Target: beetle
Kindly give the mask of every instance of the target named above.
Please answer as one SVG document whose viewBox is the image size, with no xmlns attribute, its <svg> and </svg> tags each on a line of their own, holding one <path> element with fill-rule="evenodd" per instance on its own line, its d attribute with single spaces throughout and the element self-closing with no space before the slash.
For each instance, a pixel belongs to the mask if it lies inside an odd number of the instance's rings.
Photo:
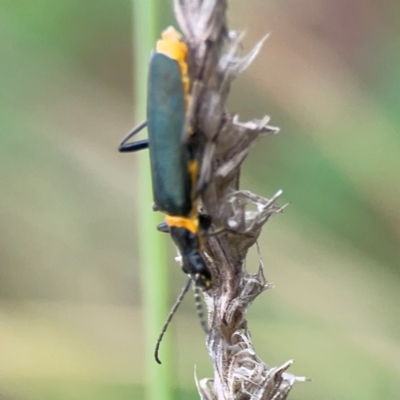
<svg viewBox="0 0 400 400">
<path fill-rule="evenodd" d="M 139 125 L 122 140 L 119 148 L 119 152 L 133 152 L 148 148 L 150 156 L 154 209 L 165 214 L 165 222 L 158 225 L 159 230 L 170 234 L 182 257 L 182 269 L 193 281 L 198 289 L 207 290 L 211 288 L 212 276 L 200 252 L 204 234 L 211 225 L 210 218 L 198 213 L 200 146 L 198 136 L 188 132 L 186 113 L 189 100 L 189 86 L 188 67 L 186 60 L 188 49 L 180 35 L 173 27 L 169 27 L 162 34 L 162 39 L 157 42 L 156 52 L 151 55 L 148 79 L 147 120 Z M 147 125 L 149 139 L 135 142 L 127 142 Z"/>
</svg>

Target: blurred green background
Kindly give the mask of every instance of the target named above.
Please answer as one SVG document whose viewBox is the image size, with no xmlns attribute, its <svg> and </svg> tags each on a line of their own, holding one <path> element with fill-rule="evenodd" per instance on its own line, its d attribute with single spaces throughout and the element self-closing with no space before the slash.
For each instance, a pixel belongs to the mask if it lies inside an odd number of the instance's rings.
<svg viewBox="0 0 400 400">
<path fill-rule="evenodd" d="M 272 123 L 281 127 L 281 134 L 261 140 L 244 165 L 242 187 L 267 197 L 283 188 L 282 202 L 291 205 L 267 224 L 260 241 L 268 279 L 277 286 L 256 301 L 249 313 L 249 324 L 258 354 L 271 366 L 295 359 L 291 372 L 312 378 L 314 382 L 295 386 L 290 398 L 301 400 L 400 399 L 400 242 L 400 66 L 400 9 L 395 1 L 331 0 L 276 1 L 232 0 L 229 12 L 229 27 L 247 32 L 243 48 L 247 50 L 268 32 L 272 33 L 256 62 L 233 85 L 229 107 L 244 120 L 271 114 Z M 138 251 L 140 240 L 139 213 L 151 213 L 151 206 L 138 210 L 136 194 L 141 191 L 135 171 L 137 157 L 117 154 L 116 148 L 122 135 L 145 116 L 136 114 L 133 103 L 132 10 L 131 0 L 2 1 L 0 5 L 0 154 L 1 185 L 0 200 L 1 237 L 0 246 L 0 400 L 129 399 L 142 397 L 145 389 L 144 361 L 153 355 L 145 354 Z M 193 378 L 195 364 L 199 378 L 213 375 L 192 301 L 189 295 L 168 331 L 173 347 L 172 369 L 176 398 L 197 399 Z M 175 251 L 170 244 L 171 305 L 186 279 L 173 260 Z M 257 255 L 252 251 L 246 264 L 253 272 L 257 266 Z M 174 23 L 170 11 L 164 12 L 165 25 Z"/>
</svg>

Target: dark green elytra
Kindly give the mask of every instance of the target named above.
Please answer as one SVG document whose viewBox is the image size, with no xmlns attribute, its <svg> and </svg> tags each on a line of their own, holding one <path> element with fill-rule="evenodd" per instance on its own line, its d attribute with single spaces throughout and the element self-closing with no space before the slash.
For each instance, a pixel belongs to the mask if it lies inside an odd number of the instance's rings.
<svg viewBox="0 0 400 400">
<path fill-rule="evenodd" d="M 148 125 L 150 158 L 151 162 L 153 195 L 155 204 L 160 211 L 175 216 L 189 216 L 192 209 L 192 201 L 191 197 L 192 187 L 190 172 L 188 168 L 189 158 L 187 148 L 183 145 L 182 140 L 185 127 L 186 110 L 184 93 L 180 68 L 176 61 L 160 53 L 154 53 L 151 58 L 148 81 L 147 117 Z"/>
</svg>

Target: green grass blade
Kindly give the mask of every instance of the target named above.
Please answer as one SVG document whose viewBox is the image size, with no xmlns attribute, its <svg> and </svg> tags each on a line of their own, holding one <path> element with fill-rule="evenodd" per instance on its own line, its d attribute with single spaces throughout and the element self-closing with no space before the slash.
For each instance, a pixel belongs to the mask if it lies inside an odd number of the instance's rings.
<svg viewBox="0 0 400 400">
<path fill-rule="evenodd" d="M 140 233 L 140 240 L 139 247 L 140 251 L 142 294 L 143 302 L 146 356 L 144 362 L 147 381 L 147 398 L 153 400 L 167 400 L 172 398 L 172 373 L 171 358 L 169 353 L 170 343 L 168 335 L 164 338 L 160 355 L 163 365 L 158 365 L 155 361 L 153 355 L 156 340 L 169 310 L 168 281 L 168 273 L 166 239 L 163 234 L 156 231 L 156 224 L 161 221 L 160 214 L 151 211 L 152 202 L 150 167 L 147 150 L 140 153 L 139 170 L 137 174 L 138 180 L 138 217 Z M 147 71 L 150 53 L 160 33 L 159 18 L 158 12 L 161 5 L 159 0 L 133 0 L 133 30 L 134 36 L 135 86 L 134 91 L 135 101 L 136 119 L 142 121 L 145 117 Z"/>
</svg>

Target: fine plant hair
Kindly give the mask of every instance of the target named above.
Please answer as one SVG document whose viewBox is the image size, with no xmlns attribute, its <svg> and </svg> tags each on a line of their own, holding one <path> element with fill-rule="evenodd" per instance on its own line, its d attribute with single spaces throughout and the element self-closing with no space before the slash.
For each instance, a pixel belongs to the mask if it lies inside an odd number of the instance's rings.
<svg viewBox="0 0 400 400">
<path fill-rule="evenodd" d="M 203 248 L 203 256 L 212 272 L 213 282 L 212 288 L 203 294 L 208 314 L 208 331 L 206 343 L 214 371 L 213 378 L 195 379 L 201 400 L 251 399 L 270 400 L 286 399 L 295 381 L 304 381 L 305 377 L 296 377 L 286 371 L 294 361 L 290 360 L 278 367 L 272 367 L 264 363 L 258 356 L 253 346 L 245 317 L 250 305 L 256 297 L 273 286 L 265 280 L 261 258 L 258 273 L 250 274 L 243 268 L 248 249 L 255 244 L 263 226 L 271 216 L 280 212 L 283 208 L 275 203 L 281 191 L 267 199 L 247 191 L 239 190 L 240 167 L 254 142 L 260 137 L 278 133 L 278 128 L 269 125 L 269 116 L 241 123 L 238 117 L 229 113 L 226 104 L 231 82 L 249 66 L 261 49 L 266 37 L 259 42 L 247 55 L 242 56 L 241 35 L 228 29 L 226 16 L 227 0 L 174 0 L 175 15 L 189 48 L 188 62 L 191 81 L 191 98 L 188 114 L 188 125 L 191 131 L 201 135 L 205 144 L 201 171 L 203 176 L 208 176 L 208 184 L 201 194 L 201 212 L 212 216 L 213 229 L 225 228 L 220 234 L 207 236 Z"/>
</svg>

